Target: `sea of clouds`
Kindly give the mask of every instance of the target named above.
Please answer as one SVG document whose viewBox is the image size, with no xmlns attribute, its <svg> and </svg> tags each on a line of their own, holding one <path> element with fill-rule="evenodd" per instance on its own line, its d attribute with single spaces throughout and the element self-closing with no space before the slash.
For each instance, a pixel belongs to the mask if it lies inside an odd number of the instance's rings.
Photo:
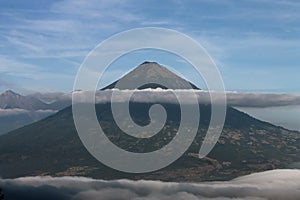
<svg viewBox="0 0 300 200">
<path fill-rule="evenodd" d="M 242 92 L 228 91 L 225 92 L 227 100 L 228 105 L 232 106 L 243 107 L 258 107 L 262 108 L 267 107 L 285 106 L 296 105 L 300 105 L 300 96 L 298 95 L 287 94 L 265 93 L 258 93 Z M 133 92 L 133 97 L 132 95 L 131 101 L 136 102 L 161 102 L 172 103 L 176 102 L 176 97 L 171 89 L 161 89 L 156 89 L 132 90 L 120 90 L 116 89 L 101 91 L 97 91 L 96 96 L 96 102 L 99 103 L 104 102 L 108 102 L 112 101 L 111 98 L 112 92 L 114 92 L 116 98 L 113 100 L 117 102 L 122 102 L 125 96 Z M 204 103 L 202 104 L 210 103 L 210 93 L 215 93 L 218 98 L 218 93 L 213 91 L 208 92 L 204 90 L 189 90 L 179 89 L 174 91 L 183 98 L 183 102 L 187 103 L 191 103 L 191 99 L 195 94 L 198 99 L 199 103 Z M 82 96 L 83 101 L 89 101 L 90 99 L 87 100 L 83 98 L 90 95 L 87 95 L 88 91 L 77 91 L 73 93 Z M 71 99 L 71 93 L 70 96 Z"/>
<path fill-rule="evenodd" d="M 275 170 L 258 173 L 238 178 L 231 181 L 217 182 L 191 183 L 184 183 L 166 182 L 138 180 L 140 181 L 122 180 L 106 181 L 80 177 L 61 177 L 57 178 L 49 177 L 28 177 L 13 179 L 0 179 L 0 188 L 2 188 L 6 199 L 11 200 L 79 200 L 126 200 L 130 199 L 135 200 L 187 200 L 210 199 L 252 199 L 297 200 L 300 196 L 300 170 L 294 169 L 287 169 L 285 170 Z"/>
</svg>

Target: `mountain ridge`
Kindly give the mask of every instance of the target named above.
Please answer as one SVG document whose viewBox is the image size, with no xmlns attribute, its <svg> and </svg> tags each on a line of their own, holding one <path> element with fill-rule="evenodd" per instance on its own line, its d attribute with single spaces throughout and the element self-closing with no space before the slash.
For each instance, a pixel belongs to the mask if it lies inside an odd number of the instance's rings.
<svg viewBox="0 0 300 200">
<path fill-rule="evenodd" d="M 33 97 L 29 97 L 23 96 L 11 90 L 8 90 L 0 94 L 0 108 L 5 109 L 12 109 L 17 108 L 29 110 L 34 110 L 45 109 L 45 108 L 47 105 L 43 102 Z"/>
<path fill-rule="evenodd" d="M 50 102 L 52 103 L 47 103 L 41 100 L 34 95 L 28 95 L 24 96 L 11 90 L 8 90 L 0 94 L 0 118 L 1 122 L 0 127 L 0 135 L 1 135 L 13 130 L 32 123 L 44 118 L 70 105 L 71 103 L 71 99 L 62 100 L 56 101 Z"/>
</svg>

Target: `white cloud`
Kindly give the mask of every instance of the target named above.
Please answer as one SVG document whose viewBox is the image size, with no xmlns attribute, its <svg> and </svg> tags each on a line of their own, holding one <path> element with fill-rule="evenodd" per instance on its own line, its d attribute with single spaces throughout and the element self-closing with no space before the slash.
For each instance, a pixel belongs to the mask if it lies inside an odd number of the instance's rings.
<svg viewBox="0 0 300 200">
<path fill-rule="evenodd" d="M 0 116 L 9 116 L 22 114 L 29 113 L 29 111 L 24 109 L 20 109 L 16 108 L 17 109 L 0 109 Z"/>
<path fill-rule="evenodd" d="M 287 94 L 265 93 L 254 93 L 244 92 L 246 93 L 238 92 L 227 92 L 227 99 L 229 104 L 233 106 L 248 107 L 270 107 L 283 106 L 296 105 L 300 105 L 300 96 L 296 95 Z"/>
<path fill-rule="evenodd" d="M 284 106 L 300 105 L 300 98 L 299 94 L 297 95 L 277 93 L 266 93 L 244 92 L 227 91 L 225 93 L 227 97 L 227 101 L 228 105 L 233 106 L 245 108 L 248 107 L 253 108 L 257 108 L 282 107 L 284 110 Z M 176 98 L 173 93 L 174 90 L 170 89 L 164 89 L 158 88 L 156 89 L 151 89 L 135 90 L 131 99 L 132 102 L 141 102 L 148 103 L 159 102 L 172 103 L 176 102 Z M 96 103 L 101 103 L 112 102 L 111 97 L 113 91 L 116 95 L 114 101 L 117 102 L 123 102 L 125 96 L 128 92 L 132 92 L 132 90 L 107 89 L 103 91 L 101 90 L 97 91 L 96 96 Z M 56 101 L 72 101 L 72 93 L 67 93 L 55 92 L 53 93 L 33 93 L 26 96 L 30 96 L 35 97 L 43 101 L 48 103 L 52 103 Z M 176 92 L 183 97 L 183 102 L 190 103 L 190 99 L 194 92 L 198 98 L 199 103 L 203 103 L 205 104 L 210 103 L 210 92 L 203 90 L 193 90 L 177 89 Z M 90 91 L 76 91 L 73 93 L 81 96 L 84 103 L 85 98 Z M 89 102 L 91 100 L 86 100 Z"/>
<path fill-rule="evenodd" d="M 58 111 L 47 109 L 49 110 L 40 110 L 32 111 L 23 109 L 15 108 L 13 109 L 0 109 L 0 117 L 7 116 L 11 116 L 23 114 L 34 115 L 40 114 L 47 115 L 53 114 L 57 112 Z"/>
<path fill-rule="evenodd" d="M 14 179 L 0 179 L 0 186 L 3 190 L 6 198 L 18 200 L 21 199 L 54 199 L 58 200 L 63 199 L 83 200 L 87 199 L 91 200 L 96 199 L 124 199 L 147 200 L 162 199 L 166 200 L 193 199 L 197 200 L 200 199 L 271 199 L 275 200 L 279 199 L 296 200 L 300 195 L 299 184 L 300 186 L 300 170 L 274 170 L 254 174 L 238 178 L 231 181 L 198 183 L 181 183 L 139 180 L 139 181 L 122 180 L 108 181 L 98 180 L 81 177 L 62 177 L 58 178 L 46 177 L 29 177 Z"/>
<path fill-rule="evenodd" d="M 300 105 L 300 96 L 287 94 L 257 93 L 239 92 L 227 91 L 226 93 L 228 105 L 232 106 L 245 107 L 257 107 L 261 108 L 268 107 L 287 106 L 294 105 Z M 133 95 L 130 101 L 137 102 L 144 102 L 148 103 L 159 102 L 172 103 L 176 102 L 176 98 L 173 93 L 173 90 L 169 89 L 166 90 L 158 88 L 159 89 L 153 89 L 135 90 Z M 183 102 L 188 103 L 192 102 L 190 100 L 194 92 L 197 96 L 199 102 L 205 104 L 210 103 L 210 94 L 208 91 L 200 90 L 174 90 L 183 97 Z M 132 92 L 129 90 L 122 90 L 114 89 L 112 90 L 98 91 L 96 97 L 96 103 L 110 102 L 112 91 L 116 94 L 115 102 L 123 102 L 125 95 L 127 95 L 127 92 Z M 84 97 L 89 95 L 84 94 L 88 91 L 78 91 L 75 93 L 80 94 L 84 102 Z M 91 100 L 86 100 L 89 102 Z M 212 93 L 215 91 L 211 91 Z"/>
</svg>

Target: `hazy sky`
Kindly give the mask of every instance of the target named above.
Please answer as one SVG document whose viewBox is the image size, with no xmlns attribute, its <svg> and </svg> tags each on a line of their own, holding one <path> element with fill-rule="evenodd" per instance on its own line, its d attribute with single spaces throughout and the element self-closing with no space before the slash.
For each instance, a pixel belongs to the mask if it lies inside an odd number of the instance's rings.
<svg viewBox="0 0 300 200">
<path fill-rule="evenodd" d="M 27 0 L 23 1 L 13 0 L 0 0 L 0 92 L 9 88 L 24 92 L 35 91 L 71 91 L 76 73 L 81 63 L 87 54 L 91 50 L 99 43 L 112 35 L 131 28 L 153 26 L 171 28 L 191 36 L 204 46 L 216 62 L 222 74 L 226 90 L 300 92 L 299 66 L 300 48 L 300 2 L 291 0 L 273 0 L 233 1 L 227 0 L 221 1 L 215 0 L 175 1 L 149 1 L 143 0 L 135 1 L 123 0 L 87 1 L 83 0 L 73 1 Z M 112 81 L 130 68 L 139 65 L 142 57 L 135 56 L 136 60 L 131 61 L 135 66 L 127 66 L 124 61 L 124 68 L 112 69 L 108 78 Z M 174 65 L 177 72 L 183 70 L 173 60 L 164 61 L 162 56 L 146 56 L 170 66 Z M 188 79 L 192 80 L 196 78 L 191 75 Z"/>
</svg>

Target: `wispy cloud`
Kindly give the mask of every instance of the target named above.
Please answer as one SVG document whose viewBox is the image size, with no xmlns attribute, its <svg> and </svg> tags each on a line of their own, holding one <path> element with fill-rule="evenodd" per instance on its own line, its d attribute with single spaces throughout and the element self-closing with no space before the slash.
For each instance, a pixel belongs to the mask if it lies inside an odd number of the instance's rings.
<svg viewBox="0 0 300 200">
<path fill-rule="evenodd" d="M 30 78 L 35 78 L 35 74 L 37 74 L 40 69 L 36 66 L 32 64 L 27 63 L 18 61 L 10 58 L 6 56 L 0 56 L 0 73 L 12 75 L 16 76 L 20 76 Z"/>
<path fill-rule="evenodd" d="M 66 78 L 69 75 L 58 74 L 50 70 L 44 69 L 40 66 L 12 59 L 6 56 L 0 56 L 0 72 L 1 74 L 12 75 L 16 77 L 20 77 L 32 79 L 37 80 L 41 80 L 47 78 L 53 78 L 53 80 L 62 76 Z"/>
<path fill-rule="evenodd" d="M 271 71 L 268 69 L 283 67 L 289 69 L 297 67 L 298 63 L 300 39 L 299 18 L 300 20 L 299 3 L 294 1 L 271 0 L 239 2 L 230 1 L 192 1 L 188 2 L 172 1 L 157 2 L 124 0 L 120 1 L 113 0 L 91 1 L 76 1 L 65 0 L 53 2 L 45 2 L 30 8 L 22 4 L 12 7 L 4 4 L 1 8 L 0 38 L 1 42 L 0 55 L 8 57 L 13 60 L 37 66 L 36 71 L 40 72 L 47 68 L 47 70 L 57 74 L 74 73 L 88 52 L 103 40 L 116 33 L 132 28 L 147 26 L 157 26 L 176 29 L 196 38 L 209 52 L 217 62 L 218 66 L 223 69 L 225 83 L 232 90 L 238 87 L 250 88 L 252 84 L 256 87 L 263 87 L 265 83 L 262 76 L 257 77 L 259 86 L 252 82 L 248 85 L 243 80 L 245 75 L 238 72 L 241 68 L 247 72 Z M 271 74 L 275 80 L 275 75 L 281 73 L 273 70 Z M 56 69 L 63 61 L 62 72 Z M 296 83 L 285 84 L 285 89 Z M 270 84 L 274 83 L 274 87 L 279 87 L 273 79 Z M 56 65 L 53 69 L 48 63 Z M 292 76 L 284 78 L 291 80 Z M 237 83 L 232 83 L 233 77 Z M 61 90 L 59 86 L 57 90 Z"/>
<path fill-rule="evenodd" d="M 68 0 L 58 2 L 53 5 L 51 9 L 52 12 L 62 14 L 67 14 L 72 16 L 77 15 L 75 16 L 80 16 L 84 19 L 94 19 L 92 20 L 99 19 L 106 20 L 109 18 L 113 18 L 120 22 L 130 22 L 140 20 L 140 17 L 129 11 L 130 8 L 132 8 L 132 4 L 127 0 L 115 1 L 117 0 L 110 0 L 112 1 L 107 0 L 97 1 L 93 0 L 88 2 L 81 0 L 75 2 Z"/>
</svg>

